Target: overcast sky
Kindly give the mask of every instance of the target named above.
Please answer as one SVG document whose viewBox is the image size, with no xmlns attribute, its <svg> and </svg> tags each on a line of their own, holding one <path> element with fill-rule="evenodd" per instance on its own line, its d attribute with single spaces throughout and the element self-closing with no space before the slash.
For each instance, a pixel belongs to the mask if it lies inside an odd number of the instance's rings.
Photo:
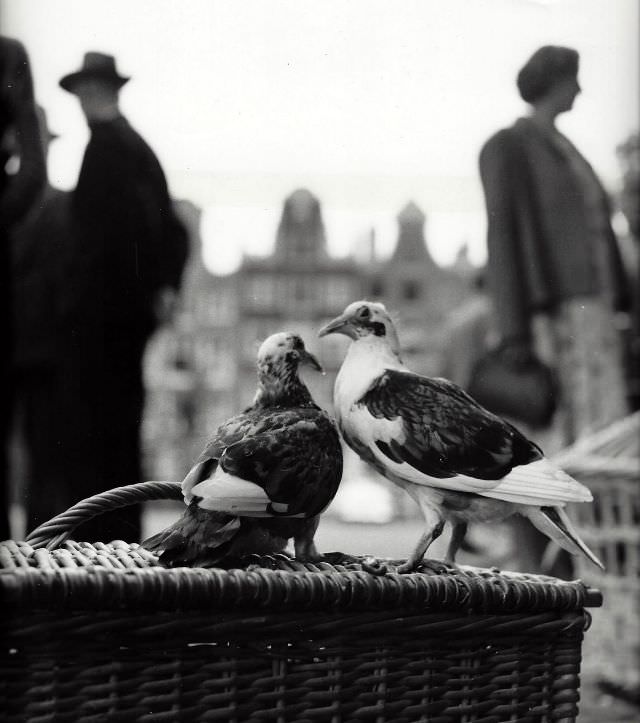
<svg viewBox="0 0 640 723">
<path fill-rule="evenodd" d="M 582 95 L 560 125 L 592 163 L 610 189 L 620 175 L 614 147 L 638 126 L 638 0 L 230 0 L 0 0 L 3 33 L 21 39 L 30 53 L 38 101 L 48 110 L 51 128 L 62 137 L 52 145 L 49 167 L 52 183 L 65 188 L 74 186 L 88 133 L 75 98 L 58 87 L 59 77 L 78 68 L 87 49 L 114 53 L 120 72 L 133 78 L 122 92 L 123 111 L 156 151 L 166 171 L 173 195 L 192 199 L 204 209 L 205 260 L 217 271 L 230 271 L 242 252 L 265 253 L 271 249 L 284 196 L 303 185 L 320 197 L 330 248 L 339 255 L 353 250 L 375 227 L 379 250 L 388 254 L 396 239 L 396 214 L 407 201 L 415 200 L 427 214 L 427 235 L 433 255 L 443 263 L 451 261 L 461 243 L 467 241 L 476 262 L 484 258 L 484 220 L 482 196 L 477 174 L 477 153 L 488 136 L 526 111 L 513 83 L 517 71 L 538 46 L 551 43 L 573 46 L 580 52 Z"/>
</svg>

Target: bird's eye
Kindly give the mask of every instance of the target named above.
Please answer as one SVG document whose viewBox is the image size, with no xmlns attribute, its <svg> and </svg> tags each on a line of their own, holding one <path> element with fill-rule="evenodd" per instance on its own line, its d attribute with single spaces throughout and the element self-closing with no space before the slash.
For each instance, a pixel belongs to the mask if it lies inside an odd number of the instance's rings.
<svg viewBox="0 0 640 723">
<path fill-rule="evenodd" d="M 362 306 L 358 313 L 358 317 L 363 319 L 367 319 L 370 318 L 371 313 L 369 308 L 365 306 Z"/>
<path fill-rule="evenodd" d="M 304 350 L 304 343 L 300 337 L 297 336 L 293 338 L 293 349 L 301 351 L 302 350 Z"/>
</svg>

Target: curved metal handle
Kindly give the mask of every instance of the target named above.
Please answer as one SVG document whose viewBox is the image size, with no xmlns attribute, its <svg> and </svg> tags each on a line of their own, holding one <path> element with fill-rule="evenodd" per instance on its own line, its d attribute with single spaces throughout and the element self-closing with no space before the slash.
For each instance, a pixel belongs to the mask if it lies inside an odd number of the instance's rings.
<svg viewBox="0 0 640 723">
<path fill-rule="evenodd" d="M 67 510 L 39 526 L 27 536 L 26 541 L 35 549 L 39 548 L 54 549 L 67 540 L 75 529 L 81 524 L 105 512 L 138 503 L 152 500 L 163 499 L 182 500 L 183 496 L 180 483 L 163 481 L 148 481 L 115 488 L 85 499 L 77 503 Z"/>
</svg>

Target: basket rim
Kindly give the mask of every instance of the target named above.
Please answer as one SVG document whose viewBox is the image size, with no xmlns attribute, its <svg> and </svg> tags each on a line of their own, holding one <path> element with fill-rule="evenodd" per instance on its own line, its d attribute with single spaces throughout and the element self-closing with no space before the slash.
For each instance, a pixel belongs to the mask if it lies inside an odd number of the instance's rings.
<svg viewBox="0 0 640 723">
<path fill-rule="evenodd" d="M 496 613 L 551 610 L 567 611 L 602 605 L 601 592 L 579 580 L 565 581 L 549 577 L 462 566 L 439 571 L 402 574 L 392 571 L 375 576 L 358 564 L 301 563 L 282 555 L 249 557 L 245 568 L 164 568 L 147 559 L 138 566 L 131 561 L 141 557 L 139 545 L 122 543 L 111 545 L 68 542 L 57 551 L 37 550 L 26 543 L 0 542 L 0 592 L 5 608 L 65 610 L 104 609 L 112 610 L 153 608 L 159 610 L 223 610 L 239 608 L 267 610 L 300 609 L 356 610 L 407 607 L 416 609 L 478 611 Z M 115 558 L 123 561 L 121 568 L 109 566 Z M 96 554 L 97 565 L 85 553 Z"/>
</svg>

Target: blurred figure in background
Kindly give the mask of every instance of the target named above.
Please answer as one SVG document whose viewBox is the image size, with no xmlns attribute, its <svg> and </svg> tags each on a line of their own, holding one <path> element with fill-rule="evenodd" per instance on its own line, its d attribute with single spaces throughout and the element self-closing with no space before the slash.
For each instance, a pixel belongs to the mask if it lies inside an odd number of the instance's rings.
<svg viewBox="0 0 640 723">
<path fill-rule="evenodd" d="M 67 507 L 70 503 L 58 435 L 59 394 L 64 347 L 62 333 L 61 300 L 66 278 L 66 260 L 69 254 L 70 238 L 68 211 L 70 193 L 54 188 L 47 182 L 26 218 L 11 234 L 12 263 L 12 301 L 14 340 L 12 374 L 14 395 L 14 417 L 19 439 L 25 451 L 26 464 L 23 494 L 27 517 L 27 529 L 32 529 Z M 51 141 L 58 137 L 49 130 L 44 109 L 38 106 L 36 110 L 38 118 L 40 137 L 46 158 Z"/>
<path fill-rule="evenodd" d="M 10 537 L 8 511 L 9 505 L 7 484 L 8 476 L 8 442 L 11 414 L 10 369 L 13 339 L 11 302 L 10 255 L 10 231 L 30 209 L 45 181 L 45 167 L 43 151 L 40 143 L 29 60 L 25 49 L 18 41 L 0 36 L 0 292 L 0 328 L 5 340 L 5 350 L 0 356 L 0 541 Z M 18 170 L 11 175 L 7 167 L 12 155 L 16 156 L 19 162 Z"/>
<path fill-rule="evenodd" d="M 546 45 L 535 52 L 518 74 L 517 84 L 521 97 L 531 105 L 531 114 L 491 137 L 480 152 L 480 168 L 488 217 L 488 278 L 499 334 L 514 358 L 537 355 L 555 370 L 559 386 L 558 408 L 548 430 L 528 433 L 550 455 L 582 436 L 627 414 L 627 406 L 621 340 L 615 313 L 629 309 L 629 290 L 617 242 L 610 223 L 610 206 L 605 191 L 590 165 L 570 141 L 555 128 L 557 115 L 570 111 L 580 90 L 578 79 L 579 54 L 573 49 Z M 535 570 L 546 542 L 523 526 L 518 535 L 528 570 Z M 571 574 L 567 564 L 555 574 Z"/>
<path fill-rule="evenodd" d="M 622 186 L 619 196 L 619 206 L 627 222 L 628 234 L 621 239 L 627 243 L 622 245 L 622 253 L 631 281 L 632 303 L 631 322 L 627 337 L 627 368 L 629 380 L 629 392 L 630 406 L 633 411 L 640 409 L 640 236 L 640 133 L 635 132 L 617 147 L 616 151 L 623 171 Z"/>
<path fill-rule="evenodd" d="M 74 501 L 116 486 L 140 481 L 140 428 L 144 397 L 141 365 L 145 344 L 158 324 L 169 319 L 188 251 L 187 232 L 173 210 L 164 173 L 153 151 L 120 113 L 119 91 L 129 79 L 117 73 L 114 57 L 98 52 L 87 52 L 81 69 L 60 79 L 60 86 L 77 97 L 91 132 L 71 205 L 74 239 L 65 304 L 71 337 L 68 353 L 62 420 L 65 428 L 63 444 L 70 492 Z M 97 518 L 76 531 L 77 539 L 108 541 L 114 539 L 138 541 L 140 533 L 140 511 L 130 507 Z"/>
<path fill-rule="evenodd" d="M 441 375 L 467 390 L 476 362 L 495 342 L 495 326 L 492 316 L 491 300 L 486 290 L 485 270 L 478 270 L 471 280 L 471 294 L 465 301 L 450 312 L 447 318 L 444 336 L 447 341 L 443 353 L 443 363 Z"/>
<path fill-rule="evenodd" d="M 544 442 L 547 455 L 568 444 L 580 436 L 623 416 L 627 410 L 620 337 L 615 324 L 615 311 L 629 311 L 629 285 L 623 267 L 619 247 L 610 222 L 611 211 L 607 195 L 590 165 L 555 125 L 556 116 L 571 109 L 580 89 L 578 82 L 578 52 L 569 48 L 546 46 L 536 52 L 517 75 L 521 97 L 532 106 L 530 117 L 519 119 L 511 128 L 500 131 L 485 144 L 479 160 L 488 214 L 489 285 L 501 337 L 525 353 L 539 353 L 558 373 L 560 385 L 560 407 L 554 418 L 552 438 Z"/>
</svg>

